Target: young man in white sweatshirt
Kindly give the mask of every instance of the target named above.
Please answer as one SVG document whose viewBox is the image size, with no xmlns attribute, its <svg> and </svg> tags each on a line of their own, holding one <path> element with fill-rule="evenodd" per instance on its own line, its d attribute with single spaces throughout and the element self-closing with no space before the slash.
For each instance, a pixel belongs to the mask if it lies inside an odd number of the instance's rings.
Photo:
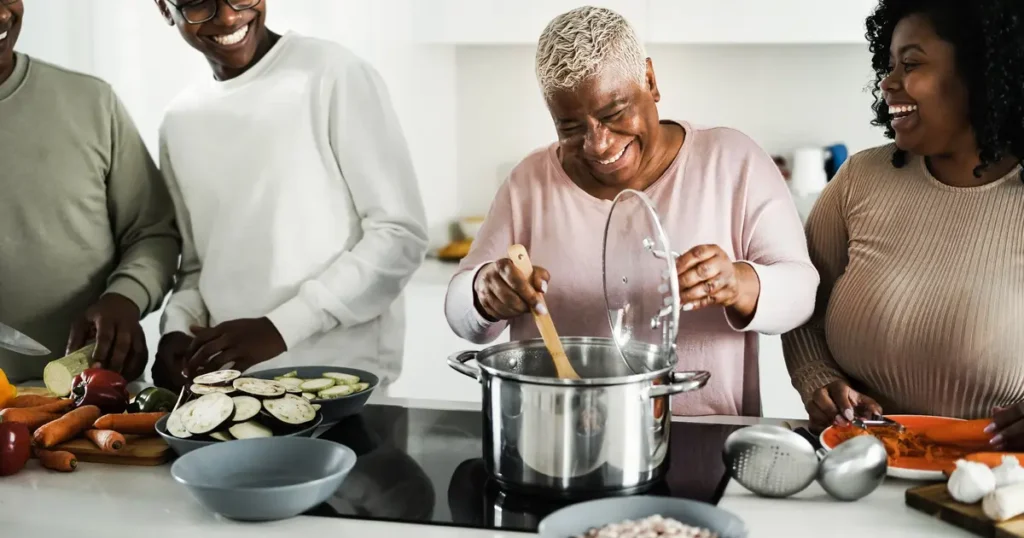
<svg viewBox="0 0 1024 538">
<path fill-rule="evenodd" d="M 424 258 L 427 246 L 424 210 L 407 146 L 383 82 L 374 68 L 337 43 L 292 34 L 278 35 L 265 28 L 267 0 L 154 0 L 168 23 L 175 26 L 186 42 L 205 56 L 215 75 L 182 92 L 169 107 L 161 128 L 161 167 L 175 203 L 178 225 L 183 237 L 183 252 L 175 286 L 162 319 L 162 338 L 153 371 L 156 384 L 177 388 L 192 376 L 231 364 L 241 370 L 304 365 L 342 365 L 374 371 L 387 384 L 400 373 L 405 328 L 403 289 Z"/>
</svg>

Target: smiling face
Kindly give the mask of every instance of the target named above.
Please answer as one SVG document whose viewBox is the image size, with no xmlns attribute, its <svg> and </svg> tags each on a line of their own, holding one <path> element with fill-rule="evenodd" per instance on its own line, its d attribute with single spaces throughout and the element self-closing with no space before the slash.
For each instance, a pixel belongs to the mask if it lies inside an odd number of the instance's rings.
<svg viewBox="0 0 1024 538">
<path fill-rule="evenodd" d="M 236 10 L 225 0 L 155 0 L 167 20 L 177 26 L 180 34 L 189 45 L 203 54 L 221 79 L 237 75 L 259 60 L 259 51 L 268 47 L 269 35 L 265 25 L 267 0 L 232 0 L 235 6 L 255 5 L 248 9 Z M 182 13 L 201 12 L 203 6 L 217 7 L 216 16 L 209 21 L 198 24 L 189 23 Z"/>
<path fill-rule="evenodd" d="M 0 4 L 0 82 L 5 81 L 13 71 L 14 65 L 14 47 L 19 37 L 24 9 L 23 3 L 19 0 L 10 5 Z"/>
<path fill-rule="evenodd" d="M 557 90 L 547 98 L 547 104 L 558 134 L 562 160 L 567 170 L 578 170 L 590 177 L 577 179 L 592 179 L 604 187 L 635 188 L 638 181 L 643 181 L 644 170 L 658 160 L 659 117 L 656 104 L 660 99 L 651 65 L 648 61 L 646 84 L 640 84 L 616 73 L 602 74 L 588 78 L 573 90 Z"/>
<path fill-rule="evenodd" d="M 957 70 L 953 45 L 939 37 L 929 19 L 920 13 L 904 17 L 895 27 L 890 48 L 890 73 L 880 82 L 883 96 L 888 106 L 896 144 L 901 149 L 925 156 L 947 155 L 974 142 L 969 117 L 969 103 L 967 89 Z"/>
</svg>

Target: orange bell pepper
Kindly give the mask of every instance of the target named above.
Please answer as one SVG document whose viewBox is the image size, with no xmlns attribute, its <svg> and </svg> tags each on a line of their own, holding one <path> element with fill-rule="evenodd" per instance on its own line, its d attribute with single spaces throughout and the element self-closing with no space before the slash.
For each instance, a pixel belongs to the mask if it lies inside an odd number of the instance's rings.
<svg viewBox="0 0 1024 538">
<path fill-rule="evenodd" d="M 6 408 L 17 395 L 17 390 L 15 386 L 11 384 L 2 369 L 0 369 L 0 409 Z"/>
</svg>

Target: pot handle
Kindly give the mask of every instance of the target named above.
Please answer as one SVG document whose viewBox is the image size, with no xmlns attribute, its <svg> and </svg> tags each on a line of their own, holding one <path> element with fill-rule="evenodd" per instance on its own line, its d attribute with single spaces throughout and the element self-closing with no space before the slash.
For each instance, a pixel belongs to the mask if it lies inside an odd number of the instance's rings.
<svg viewBox="0 0 1024 538">
<path fill-rule="evenodd" d="M 671 395 L 696 390 L 704 387 L 710 378 L 711 374 L 707 371 L 686 371 L 682 372 L 674 372 L 670 373 L 670 383 L 665 385 L 654 385 L 648 388 L 646 392 L 647 398 L 653 398 Z"/>
<path fill-rule="evenodd" d="M 466 363 L 476 358 L 478 351 L 463 351 L 454 354 L 448 357 L 447 362 L 450 367 L 456 371 L 468 377 L 478 380 L 480 379 L 480 372 L 479 368 L 470 367 Z"/>
</svg>

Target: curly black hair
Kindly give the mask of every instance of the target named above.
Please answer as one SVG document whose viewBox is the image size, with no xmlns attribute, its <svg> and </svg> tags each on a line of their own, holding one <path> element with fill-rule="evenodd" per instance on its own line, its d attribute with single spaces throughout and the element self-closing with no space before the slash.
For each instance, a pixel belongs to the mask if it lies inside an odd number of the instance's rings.
<svg viewBox="0 0 1024 538">
<path fill-rule="evenodd" d="M 883 127 L 888 138 L 895 138 L 887 106 L 881 94 L 880 83 L 890 72 L 890 46 L 894 30 L 899 21 L 910 15 L 920 14 L 928 18 L 939 37 L 953 45 L 957 70 L 966 86 L 969 98 L 969 114 L 979 150 L 980 165 L 973 171 L 978 178 L 986 167 L 998 161 L 1008 153 L 1018 158 L 1024 158 L 1024 0 L 880 0 L 875 12 L 866 19 L 866 33 L 876 78 L 872 92 L 875 99 L 873 125 Z M 899 150 L 893 156 L 893 166 L 902 167 L 906 161 L 906 153 Z"/>
</svg>

